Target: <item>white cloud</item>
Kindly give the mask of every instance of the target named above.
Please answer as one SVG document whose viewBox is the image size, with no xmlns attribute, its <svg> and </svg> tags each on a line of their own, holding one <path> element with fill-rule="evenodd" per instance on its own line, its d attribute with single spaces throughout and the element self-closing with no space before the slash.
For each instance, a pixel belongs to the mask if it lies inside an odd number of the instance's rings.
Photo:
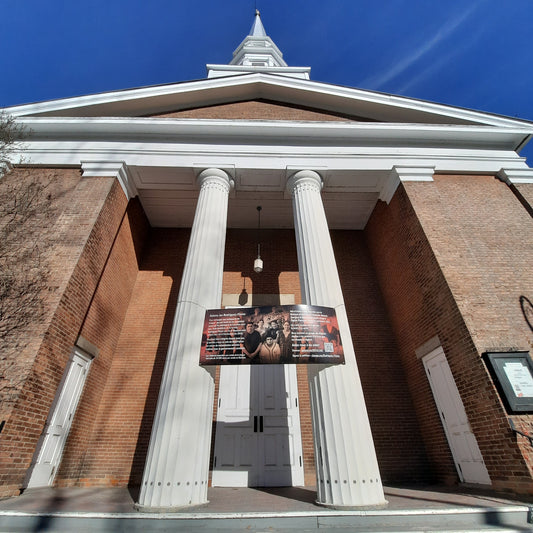
<svg viewBox="0 0 533 533">
<path fill-rule="evenodd" d="M 380 75 L 368 78 L 359 85 L 379 90 L 384 85 L 404 72 L 412 65 L 439 45 L 461 26 L 485 0 L 481 1 L 473 5 L 464 12 L 460 13 L 453 19 L 439 30 L 431 39 L 418 48 L 412 51 L 408 56 L 403 58 L 395 64 L 395 66 Z M 453 54 L 448 55 L 450 58 Z"/>
<path fill-rule="evenodd" d="M 420 83 L 431 77 L 432 77 L 448 63 L 462 55 L 465 49 L 467 49 L 477 41 L 484 32 L 484 29 L 480 27 L 474 32 L 470 33 L 467 41 L 462 41 L 461 47 L 451 47 L 447 53 L 432 63 L 429 67 L 422 70 L 417 74 L 410 78 L 409 81 L 399 88 L 395 89 L 395 93 L 401 94 L 405 94 Z"/>
</svg>

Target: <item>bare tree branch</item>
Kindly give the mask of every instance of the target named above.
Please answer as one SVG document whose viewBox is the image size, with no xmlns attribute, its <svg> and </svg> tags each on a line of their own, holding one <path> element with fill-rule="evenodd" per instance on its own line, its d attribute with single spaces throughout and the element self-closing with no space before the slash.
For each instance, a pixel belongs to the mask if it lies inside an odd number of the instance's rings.
<svg viewBox="0 0 533 533">
<path fill-rule="evenodd" d="M 43 178 L 36 172 L 12 170 L 11 162 L 14 152 L 19 150 L 24 131 L 12 118 L 0 112 L 0 394 L 0 401 L 4 402 L 17 393 L 23 373 L 19 371 L 24 364 L 17 356 L 31 340 L 32 326 L 41 321 L 44 315 L 49 275 L 49 264 L 47 257 L 53 239 L 52 228 L 55 215 L 51 191 L 51 178 Z"/>
<path fill-rule="evenodd" d="M 24 128 L 20 125 L 16 123 L 15 119 L 3 111 L 0 111 L 0 180 L 12 167 L 13 160 L 11 160 L 14 153 L 21 148 L 21 140 L 24 138 L 25 132 Z"/>
</svg>

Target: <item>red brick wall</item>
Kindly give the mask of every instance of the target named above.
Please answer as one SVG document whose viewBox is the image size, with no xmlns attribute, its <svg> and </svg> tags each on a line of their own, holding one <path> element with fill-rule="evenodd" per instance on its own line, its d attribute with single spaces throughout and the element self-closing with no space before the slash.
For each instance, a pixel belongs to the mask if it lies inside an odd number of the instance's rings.
<svg viewBox="0 0 533 533">
<path fill-rule="evenodd" d="M 54 396 L 102 271 L 126 206 L 126 200 L 118 182 L 111 178 L 97 178 L 79 179 L 79 170 L 58 171 L 65 184 L 64 193 L 61 197 L 61 211 L 54 229 L 58 237 L 54 249 L 53 268 L 56 285 L 51 288 L 50 319 L 45 328 L 44 338 L 33 360 L 27 379 L 1 436 L 0 473 L 0 495 L 12 495 L 18 493 L 35 450 L 39 436 L 43 428 Z"/>
<path fill-rule="evenodd" d="M 262 120 L 292 120 L 315 121 L 349 121 L 353 120 L 364 121 L 369 120 L 362 118 L 345 116 L 341 114 L 332 112 L 330 113 L 320 110 L 310 109 L 298 106 L 276 102 L 257 100 L 252 101 L 248 101 L 216 105 L 192 109 L 176 111 L 153 116 L 164 118 L 227 119 Z"/>
<path fill-rule="evenodd" d="M 45 290 L 41 290 L 41 285 L 38 281 L 38 289 L 30 291 L 39 295 L 38 299 L 41 305 L 36 305 L 35 313 L 27 324 L 20 320 L 15 322 L 11 317 L 0 317 L 8 321 L 5 327 L 15 327 L 12 334 L 1 339 L 0 348 L 2 355 L 0 362 L 0 420 L 9 421 L 11 410 L 16 403 L 18 396 L 31 369 L 44 334 L 58 303 L 75 262 L 75 253 L 79 251 L 73 245 L 70 249 L 74 255 L 68 256 L 64 248 L 60 259 L 46 248 L 61 244 L 68 227 L 63 212 L 67 210 L 74 191 L 79 184 L 81 174 L 79 169 L 32 169 L 18 168 L 4 176 L 0 182 L 1 194 L 10 197 L 15 193 L 27 190 L 30 185 L 35 184 L 45 187 L 42 192 L 37 194 L 38 209 L 47 212 L 43 220 L 38 218 L 42 213 L 25 221 L 14 233 L 19 232 L 25 238 L 27 234 L 35 235 L 35 241 L 40 243 L 41 252 L 38 259 L 44 259 L 43 268 L 49 277 L 44 282 Z M 32 269 L 35 257 L 28 258 L 26 263 L 20 263 L 22 258 L 15 255 L 18 269 L 28 272 Z M 86 238 L 86 231 L 76 227 L 71 229 L 75 235 Z M 54 235 L 56 227 L 60 236 Z M 13 231 L 9 233 L 13 239 Z M 40 269 L 37 275 L 42 273 Z"/>
<path fill-rule="evenodd" d="M 100 402 L 108 400 L 103 392 L 112 389 L 115 393 L 124 386 L 123 380 L 112 376 L 109 384 L 107 383 L 110 370 L 118 361 L 114 357 L 123 323 L 137 277 L 142 252 L 149 228 L 146 218 L 138 200 L 134 199 L 129 203 L 127 211 L 122 221 L 81 329 L 81 335 L 99 349 L 98 356 L 93 360 L 76 416 L 70 432 L 56 480 L 57 485 L 69 484 L 74 479 L 83 479 L 98 453 L 103 448 L 107 449 L 105 455 L 100 458 L 100 479 L 114 483 L 113 468 L 123 457 L 122 451 L 113 446 L 114 437 L 107 439 L 100 438 L 102 426 L 116 422 L 108 415 L 115 412 L 120 403 L 117 399 L 101 407 Z M 128 410 L 125 406 L 115 427 L 127 429 Z M 95 415 L 104 409 L 104 413 L 100 417 Z"/>
<path fill-rule="evenodd" d="M 380 469 L 383 481 L 387 483 L 422 481 L 432 481 L 432 473 L 423 445 L 419 425 L 417 420 L 393 333 L 385 305 L 363 233 L 359 231 L 332 231 L 332 239 L 357 361 Z"/>
<path fill-rule="evenodd" d="M 520 185 L 516 185 L 516 187 L 520 193 L 527 201 L 532 208 L 533 206 L 533 184 L 518 184 Z"/>
<path fill-rule="evenodd" d="M 110 330 L 102 329 L 106 321 L 100 314 L 99 306 L 89 313 L 84 331 L 101 331 L 106 345 L 91 369 L 90 379 L 80 405 L 85 404 L 73 428 L 61 470 L 60 484 L 95 485 L 140 485 L 144 466 L 159 389 L 189 237 L 189 230 L 150 229 L 144 254 L 138 272 L 136 255 L 129 229 L 116 244 L 116 257 L 105 273 L 107 281 L 96 296 L 104 305 L 119 296 L 108 292 L 109 285 L 123 284 L 122 292 L 132 290 L 129 305 L 125 312 L 126 295 L 119 307 L 124 316 L 121 329 L 118 323 Z M 121 281 L 121 266 L 125 263 L 128 281 Z"/>
<path fill-rule="evenodd" d="M 531 266 L 533 258 L 533 220 L 506 185 L 491 176 L 436 176 L 434 183 L 425 189 L 409 184 L 407 189 L 412 205 L 419 215 L 421 223 L 463 316 L 478 350 L 482 352 L 488 349 L 516 347 L 527 349 L 533 344 L 533 334 L 527 326 L 520 312 L 519 297 L 533 288 L 533 270 Z"/>
<path fill-rule="evenodd" d="M 480 355 L 486 350 L 498 348 L 527 347 L 531 341 L 531 335 L 520 312 L 518 298 L 533 287 L 531 264 L 533 249 L 531 245 L 532 220 L 508 188 L 496 179 L 488 176 L 435 176 L 435 183 L 408 183 L 400 187 L 389 206 L 381 203 L 377 206 L 366 229 L 367 240 L 389 313 L 429 456 L 440 479 L 448 482 L 456 478 L 456 472 L 421 362 L 415 357 L 415 350 L 434 336 L 438 335 L 462 398 L 473 430 L 484 457 L 494 487 L 530 493 L 532 488 L 525 447 L 509 431 L 506 415 Z M 531 416 L 514 417 L 521 423 L 531 424 Z"/>
</svg>

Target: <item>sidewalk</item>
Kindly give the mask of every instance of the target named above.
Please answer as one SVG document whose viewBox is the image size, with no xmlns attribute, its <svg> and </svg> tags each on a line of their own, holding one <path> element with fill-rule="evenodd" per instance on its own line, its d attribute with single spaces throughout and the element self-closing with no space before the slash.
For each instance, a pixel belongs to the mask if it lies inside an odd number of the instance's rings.
<svg viewBox="0 0 533 533">
<path fill-rule="evenodd" d="M 47 487 L 38 489 L 27 490 L 20 496 L 0 501 L 0 511 L 13 510 L 29 512 L 72 512 L 135 513 L 134 503 L 137 494 L 135 489 L 94 487 L 90 488 L 59 488 Z M 231 488 L 211 487 L 208 492 L 209 503 L 203 506 L 186 508 L 175 512 L 180 513 L 226 513 L 275 512 L 281 513 L 292 512 L 311 512 L 330 513 L 334 510 L 315 504 L 316 491 L 314 487 L 254 488 Z M 488 492 L 481 493 L 472 488 L 429 486 L 408 488 L 384 487 L 385 495 L 389 504 L 386 510 L 440 509 L 461 507 L 492 508 L 510 505 L 532 505 Z"/>
<path fill-rule="evenodd" d="M 119 521 L 123 525 L 129 524 L 127 530 L 155 530 L 163 523 L 183 531 L 210 529 L 225 529 L 244 530 L 244 524 L 256 524 L 246 528 L 251 531 L 282 531 L 286 529 L 296 529 L 308 531 L 325 527 L 321 523 L 332 529 L 350 527 L 352 531 L 388 531 L 388 522 L 396 527 L 403 522 L 411 529 L 413 523 L 433 524 L 436 531 L 443 521 L 459 523 L 467 519 L 491 528 L 498 526 L 507 527 L 512 521 L 513 531 L 533 531 L 526 521 L 532 505 L 487 492 L 480 493 L 466 487 L 385 487 L 385 495 L 390 505 L 384 510 L 339 511 L 314 504 L 316 494 L 314 487 L 256 488 L 209 488 L 209 503 L 204 506 L 179 510 L 171 513 L 153 513 L 136 511 L 134 507 L 136 493 L 125 488 L 46 488 L 29 490 L 18 497 L 0 501 L 0 531 L 60 531 L 61 520 L 78 520 L 76 531 L 89 531 L 98 522 L 98 530 L 104 531 L 104 522 Z M 33 520 L 31 529 L 8 529 L 16 526 L 15 519 Z M 358 529 L 357 521 L 365 521 L 366 529 Z M 522 516 L 516 525 L 513 518 L 518 512 Z M 47 525 L 36 528 L 35 524 Z"/>
</svg>

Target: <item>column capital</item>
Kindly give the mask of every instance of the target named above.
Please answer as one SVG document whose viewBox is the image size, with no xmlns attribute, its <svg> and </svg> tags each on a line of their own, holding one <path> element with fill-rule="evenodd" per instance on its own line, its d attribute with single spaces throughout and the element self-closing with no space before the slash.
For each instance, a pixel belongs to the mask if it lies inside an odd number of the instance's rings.
<svg viewBox="0 0 533 533">
<path fill-rule="evenodd" d="M 221 169 L 217 168 L 208 168 L 199 173 L 196 179 L 197 185 L 201 188 L 209 184 L 213 184 L 217 185 L 223 188 L 227 193 L 234 187 L 234 182 L 227 172 Z"/>
<path fill-rule="evenodd" d="M 320 175 L 316 171 L 310 170 L 300 170 L 291 176 L 287 182 L 287 189 L 292 196 L 297 186 L 306 185 L 310 188 L 313 188 L 320 192 L 323 186 L 323 181 Z"/>
</svg>

